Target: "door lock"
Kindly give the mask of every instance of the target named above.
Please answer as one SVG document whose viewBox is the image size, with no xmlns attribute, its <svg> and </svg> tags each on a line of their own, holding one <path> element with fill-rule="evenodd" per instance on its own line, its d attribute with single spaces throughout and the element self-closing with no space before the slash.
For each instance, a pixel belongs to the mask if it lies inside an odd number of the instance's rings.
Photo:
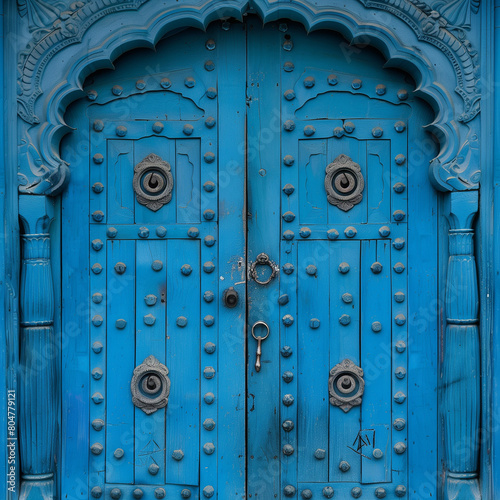
<svg viewBox="0 0 500 500">
<path fill-rule="evenodd" d="M 223 294 L 223 302 L 226 307 L 230 308 L 234 308 L 237 304 L 239 299 L 239 295 L 237 291 L 232 287 L 226 289 Z"/>
</svg>

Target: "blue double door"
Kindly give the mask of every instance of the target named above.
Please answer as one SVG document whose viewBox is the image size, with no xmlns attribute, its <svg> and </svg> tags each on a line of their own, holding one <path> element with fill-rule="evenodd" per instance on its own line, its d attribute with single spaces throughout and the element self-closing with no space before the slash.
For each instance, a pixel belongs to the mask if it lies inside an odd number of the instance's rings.
<svg viewBox="0 0 500 500">
<path fill-rule="evenodd" d="M 425 114 L 412 97 L 412 82 L 399 72 L 382 70 L 383 58 L 374 51 L 355 49 L 334 33 L 320 31 L 307 35 L 301 26 L 285 21 L 263 25 L 250 17 L 244 22 L 214 23 L 206 31 L 186 30 L 162 40 L 155 51 L 140 50 L 123 55 L 112 70 L 100 71 L 85 81 L 86 98 L 71 107 L 66 120 L 79 131 L 65 143 L 64 154 L 77 167 L 62 204 L 63 235 L 81 229 L 72 248 L 63 249 L 63 293 L 72 297 L 63 304 L 63 323 L 78 315 L 87 349 L 63 353 L 63 426 L 69 435 L 78 427 L 89 440 L 83 456 L 63 462 L 62 490 L 69 489 L 82 466 L 88 471 L 89 498 L 256 498 L 396 498 L 408 495 L 408 321 L 408 192 L 425 178 L 411 162 L 411 141 L 418 137 Z M 422 220 L 432 216 L 433 200 L 421 186 Z M 432 269 L 436 242 L 429 241 L 427 261 Z M 82 316 L 81 303 L 90 304 Z"/>
</svg>

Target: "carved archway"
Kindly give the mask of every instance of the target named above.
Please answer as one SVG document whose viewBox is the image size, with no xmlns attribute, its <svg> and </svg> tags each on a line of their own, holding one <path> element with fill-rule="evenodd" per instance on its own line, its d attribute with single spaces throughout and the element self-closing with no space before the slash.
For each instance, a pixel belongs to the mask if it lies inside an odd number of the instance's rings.
<svg viewBox="0 0 500 500">
<path fill-rule="evenodd" d="M 60 12 L 55 7 L 49 18 L 53 25 L 36 30 L 37 36 L 20 56 L 18 89 L 20 193 L 46 196 L 21 196 L 20 208 L 24 229 L 23 239 L 26 250 L 21 295 L 26 311 L 38 298 L 26 293 L 37 281 L 48 278 L 25 270 L 35 262 L 44 262 L 44 269 L 51 269 L 48 254 L 48 224 L 52 217 L 49 196 L 55 196 L 63 190 L 72 168 L 59 157 L 60 139 L 71 130 L 64 122 L 64 112 L 69 104 L 84 95 L 82 84 L 88 75 L 100 69 L 113 67 L 113 61 L 126 51 L 140 47 L 153 47 L 167 33 L 179 28 L 193 27 L 203 29 L 216 19 L 232 17 L 239 19 L 247 12 L 257 12 L 265 22 L 286 18 L 302 23 L 308 31 L 328 29 L 341 33 L 350 43 L 375 46 L 384 56 L 388 66 L 401 68 L 410 73 L 417 83 L 416 93 L 433 107 L 436 117 L 428 127 L 440 140 L 440 153 L 430 164 L 429 178 L 437 190 L 453 192 L 448 197 L 450 227 L 450 261 L 448 277 L 448 299 L 446 346 L 444 377 L 447 390 L 444 400 L 450 416 L 446 426 L 447 498 L 479 498 L 477 439 L 479 407 L 479 379 L 474 376 L 479 364 L 477 284 L 472 242 L 474 217 L 477 210 L 477 191 L 480 178 L 479 157 L 479 123 L 480 99 L 476 53 L 455 20 L 448 19 L 418 0 L 360 0 L 349 2 L 349 13 L 342 2 L 334 0 L 328 8 L 314 7 L 303 0 L 290 3 L 261 0 L 230 0 L 172 3 L 171 8 L 152 0 L 92 0 L 73 3 L 68 11 Z M 26 341 L 25 349 L 40 348 L 50 342 L 48 329 L 53 323 L 53 293 L 50 289 L 37 318 L 21 318 L 24 338 L 37 338 L 37 346 Z M 30 498 L 36 488 L 54 491 L 51 468 L 46 473 L 26 477 L 20 498 Z M 454 358 L 463 354 L 460 344 L 463 335 L 469 339 L 466 361 L 471 366 L 467 379 L 454 371 L 463 367 Z M 466 461 L 453 447 L 463 428 L 471 430 L 467 438 L 470 450 Z M 30 412 L 30 394 L 37 390 L 37 379 L 26 377 L 23 410 Z M 46 449 L 45 464 L 51 464 L 50 425 L 41 448 Z M 53 406 L 50 392 L 45 391 L 47 406 Z M 48 368 L 47 377 L 54 377 L 53 366 Z M 31 426 L 31 415 L 25 415 L 25 420 Z M 461 384 L 450 384 L 459 378 Z"/>
</svg>

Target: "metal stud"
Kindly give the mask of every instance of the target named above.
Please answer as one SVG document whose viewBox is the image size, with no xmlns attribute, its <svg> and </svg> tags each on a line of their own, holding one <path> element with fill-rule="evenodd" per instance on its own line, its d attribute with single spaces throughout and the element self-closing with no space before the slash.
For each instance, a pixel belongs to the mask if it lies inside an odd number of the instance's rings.
<svg viewBox="0 0 500 500">
<path fill-rule="evenodd" d="M 109 227 L 107 230 L 107 236 L 112 239 L 116 237 L 118 232 L 116 228 L 112 227 Z"/>
<path fill-rule="evenodd" d="M 398 485 L 395 490 L 395 495 L 400 498 L 405 496 L 407 491 L 405 486 L 403 485 Z"/>
<path fill-rule="evenodd" d="M 396 238 L 393 242 L 392 244 L 395 249 L 397 250 L 401 250 L 404 248 L 405 244 L 405 240 L 402 238 Z"/>
<path fill-rule="evenodd" d="M 151 267 L 154 271 L 158 272 L 163 269 L 163 265 L 162 261 L 158 260 L 154 260 Z"/>
<path fill-rule="evenodd" d="M 192 88 L 195 86 L 196 82 L 194 78 L 192 77 L 186 77 L 184 81 L 184 85 L 188 88 Z"/>
<path fill-rule="evenodd" d="M 186 317 L 182 316 L 180 316 L 176 319 L 176 323 L 178 327 L 183 328 L 186 326 L 188 321 Z"/>
<path fill-rule="evenodd" d="M 120 96 L 123 92 L 123 88 L 121 87 L 122 86 L 116 85 L 112 87 L 112 91 L 113 95 L 118 96 Z"/>
<path fill-rule="evenodd" d="M 160 500 L 166 497 L 166 492 L 164 488 L 156 488 L 154 491 L 155 498 Z"/>
<path fill-rule="evenodd" d="M 400 101 L 404 101 L 408 99 L 408 91 L 405 89 L 400 89 L 397 94 L 397 96 Z"/>
<path fill-rule="evenodd" d="M 103 244 L 102 240 L 98 239 L 96 239 L 92 241 L 92 246 L 93 250 L 98 251 L 102 250 Z"/>
<path fill-rule="evenodd" d="M 285 274 L 288 275 L 292 274 L 294 270 L 294 268 L 293 264 L 289 263 L 287 263 L 283 265 L 282 269 Z"/>
<path fill-rule="evenodd" d="M 295 124 L 293 120 L 286 120 L 283 125 L 284 130 L 289 132 L 294 130 L 295 128 Z"/>
<path fill-rule="evenodd" d="M 148 468 L 148 472 L 153 476 L 157 474 L 160 468 L 157 464 L 153 463 L 154 464 L 150 464 Z"/>
<path fill-rule="evenodd" d="M 211 315 L 207 315 L 203 318 L 203 322 L 206 327 L 208 327 L 213 326 L 213 325 L 215 321 L 214 317 Z"/>
<path fill-rule="evenodd" d="M 295 92 L 291 89 L 289 89 L 284 92 L 284 97 L 287 101 L 291 101 L 296 98 Z"/>
<path fill-rule="evenodd" d="M 282 294 L 278 299 L 278 303 L 281 305 L 286 305 L 289 301 L 289 296 L 286 294 Z"/>
<path fill-rule="evenodd" d="M 292 194 L 294 191 L 294 186 L 291 184 L 286 184 L 283 188 L 283 192 L 288 196 Z"/>
<path fill-rule="evenodd" d="M 211 235 L 207 235 L 204 239 L 204 244 L 208 247 L 212 247 L 215 243 L 215 238 Z"/>
<path fill-rule="evenodd" d="M 404 164 L 406 160 L 406 159 L 405 155 L 401 154 L 398 154 L 395 158 L 395 160 L 396 164 L 400 166 Z"/>
<path fill-rule="evenodd" d="M 394 298 L 396 302 L 400 303 L 404 302 L 405 298 L 405 294 L 402 292 L 396 292 L 394 296 Z"/>
<path fill-rule="evenodd" d="M 203 214 L 205 220 L 210 221 L 214 219 L 215 215 L 215 214 L 214 210 L 208 209 L 204 211 Z"/>
<path fill-rule="evenodd" d="M 94 443 L 91 447 L 91 450 L 92 454 L 96 455 L 100 455 L 102 453 L 103 449 L 103 448 L 102 444 L 98 443 Z"/>
<path fill-rule="evenodd" d="M 204 155 L 204 161 L 209 164 L 214 162 L 215 158 L 215 154 L 212 152 L 206 152 Z"/>
<path fill-rule="evenodd" d="M 211 87 L 210 86 L 207 90 L 206 94 L 208 98 L 213 99 L 217 96 L 217 92 L 215 88 Z"/>
<path fill-rule="evenodd" d="M 331 229 L 327 231 L 327 238 L 330 240 L 334 240 L 338 238 L 339 234 L 339 232 L 335 229 Z"/>
<path fill-rule="evenodd" d="M 180 461 L 184 458 L 184 454 L 182 450 L 178 449 L 179 450 L 174 450 L 172 453 L 172 458 L 177 461 Z"/>
<path fill-rule="evenodd" d="M 184 264 L 181 268 L 181 273 L 186 276 L 189 276 L 192 272 L 192 267 L 188 264 Z"/>
<path fill-rule="evenodd" d="M 376 86 L 376 94 L 380 96 L 385 95 L 386 91 L 386 86 L 382 84 L 380 84 Z"/>
<path fill-rule="evenodd" d="M 393 190 L 397 193 L 400 194 L 404 192 L 406 188 L 406 187 L 404 183 L 398 182 L 393 186 Z"/>
<path fill-rule="evenodd" d="M 187 234 L 190 238 L 197 238 L 199 235 L 199 229 L 196 227 L 192 227 L 188 229 Z"/>
<path fill-rule="evenodd" d="M 207 498 L 211 498 L 214 494 L 215 491 L 213 487 L 209 485 L 203 488 L 203 495 Z"/>
<path fill-rule="evenodd" d="M 292 372 L 290 371 L 285 371 L 282 375 L 282 379 L 283 379 L 285 383 L 289 383 L 293 381 L 294 376 Z"/>
<path fill-rule="evenodd" d="M 330 499 L 334 497 L 334 490 L 331 486 L 327 486 L 323 488 L 322 492 L 324 497 Z"/>
<path fill-rule="evenodd" d="M 393 423 L 393 427 L 398 431 L 400 431 L 404 429 L 406 425 L 406 423 L 405 419 L 401 418 L 396 418 Z"/>
<path fill-rule="evenodd" d="M 406 322 L 406 317 L 402 314 L 398 314 L 395 318 L 395 323 L 399 326 L 403 326 Z"/>
<path fill-rule="evenodd" d="M 207 342 L 204 347 L 205 352 L 209 354 L 213 354 L 215 352 L 216 348 L 215 344 L 211 342 Z"/>
<path fill-rule="evenodd" d="M 97 354 L 101 353 L 103 348 L 103 344 L 101 342 L 97 341 L 92 344 L 92 350 Z"/>
<path fill-rule="evenodd" d="M 104 156 L 102 154 L 98 153 L 93 156 L 93 162 L 96 164 L 102 164 L 104 160 Z"/>
<path fill-rule="evenodd" d="M 304 135 L 307 136 L 313 136 L 316 131 L 316 129 L 311 125 L 306 125 L 304 128 Z"/>
<path fill-rule="evenodd" d="M 205 121 L 205 126 L 210 129 L 214 127 L 216 123 L 216 119 L 211 116 L 209 116 Z"/>
<path fill-rule="evenodd" d="M 396 344 L 396 351 L 399 353 L 403 353 L 406 349 L 406 343 L 403 341 L 398 341 Z"/>
<path fill-rule="evenodd" d="M 386 238 L 390 235 L 390 228 L 387 226 L 383 226 L 379 229 L 379 233 L 381 237 Z"/>
<path fill-rule="evenodd" d="M 103 372 L 101 368 L 97 367 L 92 372 L 92 376 L 94 380 L 99 380 L 102 378 Z"/>
<path fill-rule="evenodd" d="M 138 233 L 138 235 L 139 237 L 144 239 L 149 237 L 149 229 L 146 227 L 140 227 Z"/>
<path fill-rule="evenodd" d="M 306 489 L 301 492 L 301 497 L 304 499 L 311 499 L 313 495 L 312 491 L 310 489 Z"/>
<path fill-rule="evenodd" d="M 379 333 L 382 329 L 382 325 L 379 321 L 376 321 L 372 322 L 371 328 L 374 333 Z"/>
<path fill-rule="evenodd" d="M 294 232 L 290 230 L 288 230 L 283 233 L 283 238 L 288 241 L 293 240 L 294 238 Z"/>
<path fill-rule="evenodd" d="M 286 51 L 291 51 L 293 48 L 293 44 L 292 40 L 288 39 L 286 39 L 283 44 L 283 49 Z"/>
<path fill-rule="evenodd" d="M 385 497 L 386 495 L 386 491 L 384 488 L 380 487 L 377 487 L 375 491 L 375 497 L 380 499 Z"/>
<path fill-rule="evenodd" d="M 395 264 L 393 268 L 396 273 L 400 274 L 404 272 L 405 268 L 404 264 L 400 262 L 399 262 Z"/>
<path fill-rule="evenodd" d="M 97 182 L 93 184 L 92 189 L 96 194 L 100 194 L 104 190 L 104 186 L 101 182 Z M 102 221 L 102 220 L 104 216 L 103 212 L 99 211 L 98 212 L 94 212 L 93 216 L 94 220 L 98 220 L 94 217 L 94 215 L 99 213 L 102 214 L 101 220 L 98 221 L 98 222 Z"/>
<path fill-rule="evenodd" d="M 285 166 L 291 166 L 294 164 L 294 160 L 293 156 L 289 155 L 287 155 L 283 158 L 283 162 Z"/>
<path fill-rule="evenodd" d="M 87 92 L 87 98 L 91 101 L 95 101 L 97 99 L 98 95 L 97 91 L 93 90 L 91 90 Z"/>
<path fill-rule="evenodd" d="M 299 230 L 299 235 L 303 238 L 308 238 L 311 234 L 312 233 L 310 228 L 306 227 L 304 227 Z"/>
<path fill-rule="evenodd" d="M 282 357 L 286 358 L 290 357 L 293 353 L 293 349 L 290 346 L 286 345 L 281 348 L 281 353 Z"/>
<path fill-rule="evenodd" d="M 213 192 L 215 189 L 215 183 L 211 181 L 208 181 L 204 183 L 203 187 L 206 192 Z"/>
<path fill-rule="evenodd" d="M 372 129 L 372 133 L 373 137 L 378 138 L 382 137 L 383 133 L 383 129 L 380 127 L 375 127 Z"/>
<path fill-rule="evenodd" d="M 211 405 L 215 401 L 215 397 L 213 393 L 211 392 L 209 392 L 204 395 L 204 401 L 207 405 Z"/>
<path fill-rule="evenodd" d="M 381 263 L 377 261 L 378 262 L 373 263 L 370 268 L 373 273 L 375 274 L 379 274 L 382 272 L 383 268 L 382 264 Z"/>
<path fill-rule="evenodd" d="M 353 498 L 357 498 L 361 497 L 362 493 L 362 491 L 360 487 L 355 487 L 351 489 L 351 495 Z"/>
<path fill-rule="evenodd" d="M 335 127 L 333 131 L 333 135 L 337 138 L 339 138 L 343 137 L 344 133 L 344 128 L 342 127 Z"/>
<path fill-rule="evenodd" d="M 181 498 L 186 499 L 191 497 L 191 491 L 188 489 L 183 489 L 181 492 Z"/>
<path fill-rule="evenodd" d="M 285 394 L 283 397 L 283 404 L 288 407 L 294 404 L 294 397 L 290 394 Z"/>
<path fill-rule="evenodd" d="M 294 429 L 294 425 L 293 421 L 289 420 L 285 420 L 282 424 L 282 428 L 283 428 L 285 432 L 289 432 L 293 430 Z"/>
<path fill-rule="evenodd" d="M 395 370 L 395 377 L 401 380 L 405 378 L 406 374 L 406 370 L 402 367 L 397 367 Z"/>
<path fill-rule="evenodd" d="M 338 271 L 342 274 L 346 274 L 349 272 L 350 268 L 349 264 L 345 262 L 342 262 L 338 267 Z"/>
<path fill-rule="evenodd" d="M 203 297 L 205 302 L 210 303 L 214 300 L 215 296 L 213 292 L 211 291 L 206 291 Z"/>
<path fill-rule="evenodd" d="M 216 48 L 216 44 L 215 40 L 211 39 L 208 39 L 205 44 L 206 49 L 210 51 L 214 50 Z"/>
<path fill-rule="evenodd" d="M 282 321 L 285 327 L 286 326 L 291 326 L 294 322 L 294 317 L 288 314 L 284 316 L 283 315 Z"/>
<path fill-rule="evenodd" d="M 292 485 L 289 485 L 285 486 L 283 491 L 285 496 L 287 497 L 291 497 L 295 495 L 296 491 L 296 488 Z"/>
<path fill-rule="evenodd" d="M 157 297 L 153 294 L 147 294 L 144 299 L 146 304 L 146 305 L 151 306 L 155 305 L 157 301 Z"/>
<path fill-rule="evenodd" d="M 135 85 L 138 90 L 144 90 L 146 86 L 146 82 L 142 79 L 138 79 L 140 80 L 137 80 Z"/>
<path fill-rule="evenodd" d="M 127 323 L 128 322 L 124 319 L 117 319 L 115 323 L 115 327 L 118 329 L 123 329 L 126 327 Z"/>
<path fill-rule="evenodd" d="M 126 264 L 122 262 L 117 262 L 114 267 L 114 269 L 116 273 L 121 275 L 124 274 L 127 268 Z"/>
<path fill-rule="evenodd" d="M 103 299 L 103 295 L 100 293 L 94 293 L 92 296 L 92 301 L 97 304 L 101 303 Z"/>
<path fill-rule="evenodd" d="M 401 133 L 406 129 L 406 126 L 404 122 L 402 121 L 397 121 L 394 126 L 396 132 Z"/>
<path fill-rule="evenodd" d="M 362 80 L 360 79 L 354 79 L 351 85 L 354 90 L 357 90 L 361 88 L 362 86 Z"/>
<path fill-rule="evenodd" d="M 285 456 L 289 456 L 293 455 L 294 451 L 294 450 L 293 446 L 289 444 L 285 444 L 283 447 L 282 451 Z"/>
<path fill-rule="evenodd" d="M 92 322 L 93 326 L 98 327 L 102 325 L 103 321 L 103 317 L 100 315 L 95 315 L 94 317 L 93 315 Z"/>
<path fill-rule="evenodd" d="M 334 86 L 338 84 L 338 79 L 336 75 L 335 74 L 331 74 L 327 77 L 327 81 L 329 85 Z"/>
<path fill-rule="evenodd" d="M 204 65 L 205 70 L 211 72 L 209 71 L 213 71 L 215 68 L 215 63 L 211 60 L 207 60 Z"/>
<path fill-rule="evenodd" d="M 288 72 L 292 72 L 294 69 L 294 64 L 292 62 L 288 61 L 284 63 L 283 67 L 284 71 Z"/>
<path fill-rule="evenodd" d="M 394 450 L 396 454 L 401 454 L 405 453 L 407 447 L 406 446 L 403 442 L 399 442 L 394 445 Z"/>
<path fill-rule="evenodd" d="M 318 329 L 320 326 L 320 320 L 317 318 L 313 318 L 309 321 L 309 325 L 311 329 Z"/>
<path fill-rule="evenodd" d="M 94 274 L 100 274 L 102 271 L 102 265 L 98 263 L 97 263 L 93 265 L 91 269 Z"/>
<path fill-rule="evenodd" d="M 152 326 L 155 324 L 156 318 L 151 314 L 146 314 L 148 315 L 144 315 L 143 319 L 144 323 L 148 326 Z"/>
<path fill-rule="evenodd" d="M 292 222 L 295 218 L 295 214 L 292 212 L 290 211 L 283 213 L 282 217 L 285 222 Z"/>
<path fill-rule="evenodd" d="M 193 125 L 189 124 L 185 124 L 183 128 L 183 133 L 187 136 L 189 136 L 193 134 L 194 129 Z"/>
<path fill-rule="evenodd" d="M 304 86 L 307 88 L 311 88 L 315 86 L 315 78 L 311 76 L 304 78 Z"/>
<path fill-rule="evenodd" d="M 203 375 L 205 379 L 210 379 L 214 378 L 215 374 L 216 373 L 214 368 L 212 366 L 208 366 L 204 368 Z"/>
<path fill-rule="evenodd" d="M 323 460 L 326 456 L 326 450 L 324 449 L 318 448 L 314 453 L 314 457 L 318 460 Z"/>
<path fill-rule="evenodd" d="M 124 454 L 125 453 L 123 449 L 119 448 L 117 448 L 114 452 L 114 454 L 113 454 L 116 459 L 120 459 L 123 458 Z"/>
<path fill-rule="evenodd" d="M 132 494 L 133 498 L 138 500 L 142 498 L 144 494 L 144 492 L 139 488 L 135 488 Z"/>
<path fill-rule="evenodd" d="M 160 82 L 160 84 L 163 89 L 167 89 L 171 87 L 171 82 L 169 78 L 163 78 Z"/>
<path fill-rule="evenodd" d="M 339 465 L 339 469 L 344 473 L 349 471 L 350 469 L 350 464 L 346 461 L 341 461 Z"/>
<path fill-rule="evenodd" d="M 348 293 L 344 293 L 342 296 L 342 301 L 347 304 L 349 304 L 353 302 L 353 298 L 352 294 Z"/>
<path fill-rule="evenodd" d="M 157 133 L 158 134 L 162 132 L 164 128 L 164 124 L 158 121 L 154 123 L 152 127 L 153 132 Z"/>
<path fill-rule="evenodd" d="M 285 23 L 280 23 L 279 27 L 279 31 L 284 32 L 288 31 L 288 25 Z"/>
<path fill-rule="evenodd" d="M 118 488 L 113 488 L 110 493 L 110 497 L 114 500 L 117 500 L 121 498 L 121 490 Z"/>
<path fill-rule="evenodd" d="M 104 128 L 104 122 L 101 120 L 95 120 L 93 123 L 93 128 L 95 132 L 102 132 Z"/>
<path fill-rule="evenodd" d="M 351 134 L 355 129 L 355 125 L 353 122 L 349 121 L 344 123 L 343 127 L 346 132 L 347 133 Z"/>
<path fill-rule="evenodd" d="M 344 230 L 345 237 L 352 238 L 356 236 L 357 232 L 357 231 L 354 227 L 350 226 Z"/>
<path fill-rule="evenodd" d="M 317 268 L 316 266 L 311 264 L 306 267 L 306 273 L 309 275 L 313 276 L 317 274 Z"/>
<path fill-rule="evenodd" d="M 339 323 L 343 326 L 345 326 L 349 325 L 351 321 L 351 317 L 349 315 L 345 314 L 343 314 L 339 319 Z"/>
<path fill-rule="evenodd" d="M 382 450 L 378 448 L 377 448 L 373 450 L 372 454 L 375 459 L 381 459 L 383 456 L 384 455 Z"/>
<path fill-rule="evenodd" d="M 117 126 L 115 130 L 115 134 L 119 137 L 125 137 L 127 134 L 128 129 L 124 126 L 120 125 L 121 126 Z"/>
<path fill-rule="evenodd" d="M 399 404 L 400 404 L 404 403 L 406 399 L 406 395 L 401 391 L 398 391 L 394 396 L 394 401 Z"/>
<path fill-rule="evenodd" d="M 91 496 L 94 498 L 101 498 L 102 494 L 102 490 L 101 487 L 97 486 L 94 486 L 91 490 Z"/>
<path fill-rule="evenodd" d="M 204 420 L 203 425 L 204 429 L 208 431 L 212 431 L 215 427 L 216 426 L 215 422 L 212 418 L 208 418 Z"/>
<path fill-rule="evenodd" d="M 203 268 L 204 272 L 208 274 L 212 273 L 215 269 L 215 265 L 213 262 L 209 261 L 208 261 L 203 264 Z"/>
</svg>

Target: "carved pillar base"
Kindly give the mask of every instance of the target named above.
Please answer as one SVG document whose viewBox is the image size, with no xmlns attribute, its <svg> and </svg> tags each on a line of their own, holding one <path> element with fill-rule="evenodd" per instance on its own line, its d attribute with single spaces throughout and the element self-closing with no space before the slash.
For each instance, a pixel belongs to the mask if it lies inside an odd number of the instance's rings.
<svg viewBox="0 0 500 500">
<path fill-rule="evenodd" d="M 445 498 L 448 500 L 479 500 L 481 497 L 481 493 L 479 485 L 479 481 L 477 477 L 472 479 L 467 479 L 463 477 L 453 477 L 452 473 L 448 473 L 445 488 Z M 457 476 L 464 476 L 460 474 L 457 474 Z"/>
<path fill-rule="evenodd" d="M 35 196 L 23 195 L 19 201 L 19 210 L 22 228 L 22 261 L 20 295 L 21 340 L 19 385 L 20 391 L 19 436 L 21 469 L 22 473 L 19 500 L 53 500 L 55 496 L 54 485 L 54 451 L 57 419 L 56 410 L 56 382 L 53 322 L 54 318 L 54 296 L 50 257 L 50 242 L 49 227 L 53 217 L 53 201 L 44 196 Z"/>
</svg>

